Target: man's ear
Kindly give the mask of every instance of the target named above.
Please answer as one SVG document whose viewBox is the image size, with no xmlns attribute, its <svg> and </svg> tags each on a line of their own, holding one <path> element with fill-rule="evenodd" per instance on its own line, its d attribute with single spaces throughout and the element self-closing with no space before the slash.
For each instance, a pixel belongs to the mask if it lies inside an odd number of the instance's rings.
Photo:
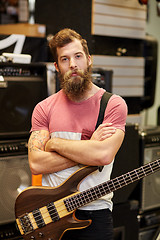
<svg viewBox="0 0 160 240">
<path fill-rule="evenodd" d="M 92 63 L 91 55 L 89 55 L 88 58 L 88 64 L 89 66 L 93 64 Z"/>
<path fill-rule="evenodd" d="M 58 66 L 56 62 L 54 62 L 54 65 L 57 72 L 59 72 L 59 70 Z"/>
</svg>

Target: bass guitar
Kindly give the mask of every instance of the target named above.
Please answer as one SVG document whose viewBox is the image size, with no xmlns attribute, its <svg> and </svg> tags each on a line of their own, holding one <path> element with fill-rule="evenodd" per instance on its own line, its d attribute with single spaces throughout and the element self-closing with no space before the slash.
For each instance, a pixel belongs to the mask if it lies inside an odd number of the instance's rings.
<svg viewBox="0 0 160 240">
<path fill-rule="evenodd" d="M 77 189 L 79 183 L 89 174 L 97 170 L 97 166 L 85 166 L 77 171 L 68 178 L 64 183 L 57 187 L 34 187 L 32 186 L 27 188 L 19 194 L 16 200 L 15 205 L 15 209 L 16 221 L 21 234 L 25 240 L 60 240 L 62 237 L 65 231 L 75 229 L 81 229 L 86 227 L 91 224 L 91 220 L 80 220 L 76 219 L 75 214 L 75 210 L 80 207 L 97 199 L 105 195 L 115 191 L 129 184 L 153 173 L 160 170 L 160 159 L 158 159 L 138 168 L 120 176 L 84 191 L 80 193 Z"/>
</svg>

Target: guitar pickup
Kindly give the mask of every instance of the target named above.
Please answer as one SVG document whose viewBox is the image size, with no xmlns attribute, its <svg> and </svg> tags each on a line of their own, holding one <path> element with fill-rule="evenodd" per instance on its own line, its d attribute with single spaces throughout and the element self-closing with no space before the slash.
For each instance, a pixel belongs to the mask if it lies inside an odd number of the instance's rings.
<svg viewBox="0 0 160 240">
<path fill-rule="evenodd" d="M 23 231 L 25 235 L 30 233 L 33 232 L 34 229 L 32 224 L 28 215 L 28 213 L 25 214 L 20 217 L 19 216 L 19 221 Z"/>
</svg>

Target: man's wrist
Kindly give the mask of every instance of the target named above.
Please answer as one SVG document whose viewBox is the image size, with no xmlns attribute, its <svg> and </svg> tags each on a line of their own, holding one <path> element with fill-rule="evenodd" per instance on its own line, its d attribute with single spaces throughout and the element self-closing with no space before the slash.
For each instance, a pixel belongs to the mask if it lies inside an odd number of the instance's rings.
<svg viewBox="0 0 160 240">
<path fill-rule="evenodd" d="M 45 151 L 49 152 L 54 151 L 53 144 L 54 146 L 53 139 L 51 139 L 49 140 L 48 141 L 45 146 Z"/>
<path fill-rule="evenodd" d="M 57 152 L 61 149 L 59 149 L 62 145 L 62 139 L 58 138 L 52 138 L 46 143 L 45 150 L 45 151 L 52 152 L 54 151 Z"/>
</svg>

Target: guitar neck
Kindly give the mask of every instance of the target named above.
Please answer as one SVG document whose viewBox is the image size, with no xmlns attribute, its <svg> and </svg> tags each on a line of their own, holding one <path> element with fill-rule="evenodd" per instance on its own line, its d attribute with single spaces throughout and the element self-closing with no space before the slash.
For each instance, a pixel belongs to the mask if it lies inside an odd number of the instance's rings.
<svg viewBox="0 0 160 240">
<path fill-rule="evenodd" d="M 69 212 L 70 212 L 93 201 L 98 199 L 99 198 L 117 190 L 125 186 L 153 173 L 159 170 L 160 170 L 160 159 L 159 159 L 157 160 L 156 160 L 127 173 L 108 181 L 98 185 L 85 191 L 79 193 L 64 200 L 64 203 L 68 211 Z"/>
</svg>

